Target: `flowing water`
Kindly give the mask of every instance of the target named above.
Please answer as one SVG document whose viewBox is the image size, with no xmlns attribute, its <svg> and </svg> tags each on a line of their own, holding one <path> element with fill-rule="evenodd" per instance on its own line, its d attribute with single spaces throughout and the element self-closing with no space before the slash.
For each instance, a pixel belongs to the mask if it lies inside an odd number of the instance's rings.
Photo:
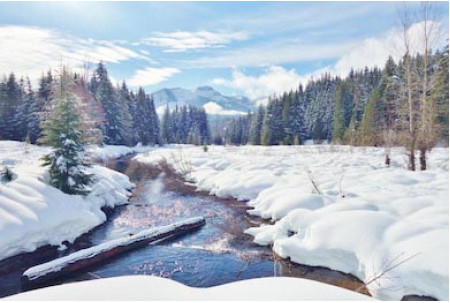
<svg viewBox="0 0 450 303">
<path fill-rule="evenodd" d="M 284 260 L 280 260 L 273 255 L 271 248 L 258 246 L 251 242 L 251 237 L 244 234 L 243 230 L 262 222 L 245 214 L 246 202 L 239 202 L 232 199 L 222 199 L 197 192 L 178 177 L 162 167 L 156 168 L 143 165 L 126 158 L 109 164 L 114 168 L 127 174 L 137 185 L 129 204 L 117 207 L 109 215 L 107 222 L 79 238 L 69 249 L 62 251 L 49 247 L 44 247 L 33 253 L 23 254 L 0 262 L 0 297 L 6 296 L 24 291 L 20 279 L 22 272 L 31 266 L 42 263 L 77 250 L 136 233 L 149 227 L 169 224 L 189 217 L 202 216 L 206 218 L 206 225 L 199 230 L 181 237 L 174 238 L 125 253 L 76 274 L 60 278 L 40 287 L 77 281 L 127 275 L 151 275 L 169 278 L 189 286 L 208 287 L 244 279 L 275 276 L 287 276 L 300 277 L 317 280 L 351 289 L 358 289 L 362 283 L 351 276 L 323 268 L 296 265 Z"/>
</svg>

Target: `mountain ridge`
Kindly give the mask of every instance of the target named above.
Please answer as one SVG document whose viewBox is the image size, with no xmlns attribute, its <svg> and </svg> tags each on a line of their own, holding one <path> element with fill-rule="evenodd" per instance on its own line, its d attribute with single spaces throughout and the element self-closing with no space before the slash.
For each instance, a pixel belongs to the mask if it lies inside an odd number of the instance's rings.
<svg viewBox="0 0 450 303">
<path fill-rule="evenodd" d="M 249 111 L 255 111 L 255 106 L 248 97 L 240 96 L 228 96 L 224 95 L 212 87 L 207 85 L 203 85 L 193 89 L 187 89 L 179 87 L 169 88 L 164 88 L 150 94 L 153 98 L 156 109 L 161 114 L 168 105 L 171 110 L 177 106 L 190 105 L 204 108 L 208 114 L 221 115 L 234 115 L 245 114 Z"/>
</svg>

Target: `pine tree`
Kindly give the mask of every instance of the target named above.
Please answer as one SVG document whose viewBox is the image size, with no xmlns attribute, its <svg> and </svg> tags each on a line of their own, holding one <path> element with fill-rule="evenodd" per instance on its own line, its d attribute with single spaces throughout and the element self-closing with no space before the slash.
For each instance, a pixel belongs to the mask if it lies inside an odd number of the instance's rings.
<svg viewBox="0 0 450 303">
<path fill-rule="evenodd" d="M 375 112 L 380 100 L 379 90 L 374 90 L 366 106 L 363 116 L 361 124 L 361 128 L 359 134 L 359 141 L 361 145 L 377 145 L 378 141 L 376 138 L 380 127 L 375 124 Z"/>
<path fill-rule="evenodd" d="M 174 137 L 173 139 L 174 132 L 172 118 L 170 111 L 169 106 L 167 105 L 162 118 L 161 125 L 161 138 L 163 142 L 169 144 L 174 143 Z"/>
<path fill-rule="evenodd" d="M 443 54 L 442 53 L 439 57 L 438 65 L 431 93 L 431 98 L 430 102 L 432 102 L 434 106 L 432 106 L 433 110 L 432 115 L 434 118 L 434 127 L 438 137 L 442 139 L 448 147 L 449 137 L 449 49 L 447 45 Z"/>
<path fill-rule="evenodd" d="M 100 62 L 95 72 L 90 84 L 90 88 L 96 99 L 101 103 L 105 116 L 105 143 L 114 145 L 121 144 L 129 145 L 133 144 L 132 129 L 132 118 L 129 112 L 127 101 L 118 91 L 118 89 L 115 89 L 110 80 L 106 69 L 102 62 Z"/>
<path fill-rule="evenodd" d="M 339 85 L 335 95 L 335 103 L 333 131 L 333 140 L 338 143 L 344 143 L 344 135 L 347 128 L 345 113 L 345 105 L 347 93 L 346 90 L 346 85 L 344 82 Z"/>
<path fill-rule="evenodd" d="M 81 120 L 80 122 L 77 108 L 79 101 L 77 97 L 71 90 L 73 87 L 72 77 L 68 69 L 63 67 L 60 74 L 54 95 L 53 105 L 54 109 L 49 119 L 43 122 L 43 129 L 44 133 L 43 142 L 53 147 L 53 151 L 47 155 L 43 157 L 44 162 L 42 166 L 49 166 L 50 184 L 55 187 L 68 194 L 80 194 L 84 195 L 89 193 L 88 185 L 92 183 L 92 175 L 86 173 L 86 169 L 89 165 L 84 158 L 84 147 L 81 141 Z"/>
<path fill-rule="evenodd" d="M 265 110 L 263 105 L 260 105 L 257 112 L 252 118 L 249 137 L 249 140 L 252 145 L 260 145 L 261 143 L 261 134 L 264 116 L 265 114 Z"/>
</svg>

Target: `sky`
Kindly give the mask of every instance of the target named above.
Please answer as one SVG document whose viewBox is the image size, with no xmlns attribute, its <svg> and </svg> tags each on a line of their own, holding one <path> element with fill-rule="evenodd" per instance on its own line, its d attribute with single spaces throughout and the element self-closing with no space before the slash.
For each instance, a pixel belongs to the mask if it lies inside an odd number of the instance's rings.
<svg viewBox="0 0 450 303">
<path fill-rule="evenodd" d="M 367 66 L 382 66 L 389 55 L 399 58 L 402 52 L 397 34 L 399 2 L 0 2 L 0 75 L 14 71 L 17 75 L 29 75 L 34 81 L 49 68 L 57 68 L 62 61 L 75 69 L 82 67 L 85 62 L 92 62 L 92 69 L 100 61 L 104 61 L 114 82 L 126 81 L 129 86 L 135 89 L 142 85 L 149 93 L 164 88 L 180 87 L 190 89 L 205 85 L 212 86 L 224 94 L 247 96 L 256 102 L 274 94 L 279 94 L 326 72 L 344 76 L 353 68 L 358 69 Z M 448 2 L 435 2 L 435 25 L 440 28 L 440 36 L 434 43 L 434 48 L 440 48 L 448 42 L 449 7 Z M 411 31 L 413 36 L 420 32 L 420 24 L 412 24 Z M 413 9 L 420 4 L 416 2 L 407 4 Z"/>
</svg>

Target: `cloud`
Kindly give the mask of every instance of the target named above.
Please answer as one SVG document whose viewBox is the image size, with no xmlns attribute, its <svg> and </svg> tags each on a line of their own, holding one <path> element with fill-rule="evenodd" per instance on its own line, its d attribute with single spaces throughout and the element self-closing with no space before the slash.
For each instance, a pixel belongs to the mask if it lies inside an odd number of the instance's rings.
<svg viewBox="0 0 450 303">
<path fill-rule="evenodd" d="M 148 61 L 153 61 L 149 57 L 122 46 L 118 42 L 101 40 L 87 39 L 83 39 L 66 35 L 58 31 L 45 28 L 22 26 L 0 26 L 0 67 L 0 71 L 4 73 L 14 72 L 20 75 L 27 75 L 34 79 L 38 78 L 45 69 L 58 67 L 61 63 L 68 64 L 74 69 L 82 67 L 83 63 L 87 61 L 94 62 L 103 61 L 105 62 L 116 63 L 133 59 L 142 59 Z"/>
<path fill-rule="evenodd" d="M 265 66 L 278 65 L 283 63 L 324 59 L 337 59 L 351 50 L 355 46 L 355 42 L 333 43 L 327 44 L 323 43 L 313 44 L 306 43 L 303 41 L 291 41 L 294 39 L 284 40 L 283 40 L 240 48 L 218 54 L 214 56 L 206 56 L 184 62 L 187 67 L 194 68 L 217 68 L 236 67 Z"/>
<path fill-rule="evenodd" d="M 164 68 L 157 68 L 147 67 L 147 68 L 135 71 L 134 75 L 129 79 L 128 78 L 127 82 L 130 86 L 137 87 L 141 86 L 154 85 L 165 81 L 174 75 L 179 73 L 180 69 L 168 67 Z"/>
<path fill-rule="evenodd" d="M 351 69 L 362 69 L 366 66 L 383 68 L 388 57 L 391 56 L 396 60 L 400 60 L 405 52 L 405 48 L 402 42 L 403 40 L 401 30 L 397 28 L 393 28 L 382 36 L 375 38 L 369 38 L 365 39 L 357 45 L 347 54 L 341 57 L 334 66 L 328 68 L 328 71 L 335 75 L 345 76 L 349 73 Z M 410 53 L 413 55 L 417 53 L 423 53 L 424 48 L 423 43 L 423 23 L 415 23 L 409 28 L 408 33 L 411 43 L 411 48 Z M 430 29 L 432 43 L 431 47 L 433 51 L 446 45 L 446 38 L 449 35 L 440 35 L 442 24 L 437 22 L 432 22 L 428 25 Z"/>
<path fill-rule="evenodd" d="M 207 103 L 202 106 L 205 111 L 207 114 L 216 115 L 244 115 L 247 113 L 239 111 L 235 110 L 227 110 L 223 109 L 223 107 L 216 103 L 211 101 Z"/>
<path fill-rule="evenodd" d="M 207 48 L 211 48 L 224 47 L 225 45 L 235 41 L 243 40 L 247 38 L 246 34 L 242 32 L 237 32 L 225 33 L 205 31 L 190 32 L 186 31 L 178 31 L 165 33 L 160 32 L 156 33 L 156 37 L 145 38 L 140 40 L 140 44 L 160 47 L 165 48 L 165 52 L 184 52 L 190 50 L 195 50 Z"/>
<path fill-rule="evenodd" d="M 293 69 L 288 70 L 280 66 L 272 66 L 265 69 L 263 73 L 257 76 L 250 76 L 237 69 L 233 71 L 231 80 L 227 80 L 222 78 L 217 78 L 212 80 L 213 84 L 237 89 L 242 91 L 250 98 L 255 100 L 258 99 L 264 100 L 265 97 L 275 94 L 280 94 L 288 90 L 298 88 L 299 84 L 305 81 L 305 77 L 300 75 Z M 265 102 L 260 100 L 259 100 L 258 103 Z"/>
</svg>

